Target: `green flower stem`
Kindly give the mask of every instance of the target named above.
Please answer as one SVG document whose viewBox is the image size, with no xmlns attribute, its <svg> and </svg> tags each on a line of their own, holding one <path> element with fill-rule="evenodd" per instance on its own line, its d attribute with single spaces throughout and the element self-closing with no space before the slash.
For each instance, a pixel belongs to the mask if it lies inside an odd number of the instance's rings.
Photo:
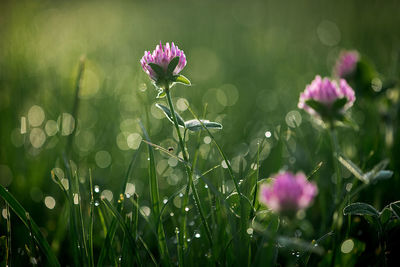
<svg viewBox="0 0 400 267">
<path fill-rule="evenodd" d="M 202 222 L 205 228 L 206 234 L 209 241 L 212 246 L 212 241 L 211 232 L 209 228 L 208 224 L 205 218 L 203 210 L 201 206 L 199 197 L 195 186 L 193 180 L 193 173 L 191 169 L 185 164 L 186 171 L 188 178 L 187 188 L 191 186 L 195 202 L 196 205 L 199 211 Z M 176 118 L 174 109 L 169 90 L 168 86 L 165 90 L 169 107 L 171 111 L 172 118 L 177 132 L 180 147 L 182 152 L 183 158 L 188 163 L 188 158 L 186 152 L 185 146 L 180 132 L 178 123 Z M 186 205 L 182 205 L 182 208 L 184 212 L 183 227 L 183 237 L 186 241 L 186 210 L 185 212 Z M 184 204 L 187 204 L 188 199 L 185 196 Z M 188 188 L 187 191 L 188 194 Z"/>
<path fill-rule="evenodd" d="M 342 191 L 342 178 L 340 168 L 338 161 L 339 152 L 340 150 L 337 138 L 336 131 L 333 125 L 330 128 L 329 133 L 331 144 L 334 168 L 335 169 L 336 181 L 335 202 L 335 206 L 337 206 L 340 204 Z"/>
<path fill-rule="evenodd" d="M 342 211 L 343 206 L 341 202 L 342 184 L 342 178 L 339 164 L 338 159 L 340 149 L 338 142 L 335 128 L 333 123 L 334 122 L 330 123 L 329 132 L 333 161 L 335 171 L 336 179 L 336 184 L 335 197 L 333 217 L 336 211 L 338 216 L 332 220 L 332 224 L 331 229 L 334 231 L 336 227 L 337 232 L 333 240 L 333 248 L 331 266 L 334 267 L 335 263 L 336 256 L 338 243 L 340 239 L 340 228 L 339 224 L 341 220 L 342 216 Z"/>
</svg>

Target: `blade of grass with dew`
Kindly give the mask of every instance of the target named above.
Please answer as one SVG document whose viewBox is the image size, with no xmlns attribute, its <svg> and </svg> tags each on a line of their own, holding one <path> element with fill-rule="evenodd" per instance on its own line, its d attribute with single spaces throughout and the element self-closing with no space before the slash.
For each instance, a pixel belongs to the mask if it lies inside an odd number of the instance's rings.
<svg viewBox="0 0 400 267">
<path fill-rule="evenodd" d="M 31 220 L 29 213 L 27 211 L 26 216 L 28 224 L 29 234 L 29 245 L 25 245 L 27 250 L 28 250 L 29 257 L 31 258 L 30 260 L 31 264 L 33 262 L 37 262 L 36 249 L 35 240 L 34 242 Z M 29 251 L 27 247 L 29 246 Z M 32 265 L 34 265 L 33 263 Z"/>
<path fill-rule="evenodd" d="M 247 223 L 248 223 L 245 215 L 247 212 L 247 210 L 244 204 L 241 191 L 238 182 L 234 176 L 232 168 L 230 163 L 227 158 L 225 154 L 210 131 L 198 117 L 190 107 L 191 106 L 187 105 L 188 109 L 191 113 L 199 122 L 206 131 L 213 141 L 224 160 L 228 168 L 228 171 L 234 183 L 236 190 L 239 195 L 240 202 L 241 210 L 242 215 L 241 218 L 241 232 L 242 232 L 241 236 L 243 240 L 242 240 L 235 242 L 235 246 L 240 254 L 243 250 L 241 249 L 243 244 L 242 245 L 242 241 L 247 241 L 248 237 L 246 234 L 246 228 L 245 230 Z"/>
<path fill-rule="evenodd" d="M 104 229 L 106 236 L 102 246 L 98 260 L 97 266 L 100 267 L 104 266 L 104 262 L 111 252 L 112 256 L 111 259 L 115 261 L 115 265 L 118 265 L 116 257 L 112 246 L 112 242 L 114 238 L 117 228 L 117 220 L 113 218 L 110 227 Z M 99 207 L 98 212 L 102 222 L 103 228 L 105 227 L 104 218 L 100 208 Z M 121 209 L 117 206 L 117 210 Z M 121 206 L 121 203 L 116 204 Z"/>
<path fill-rule="evenodd" d="M 8 202 L 6 202 L 6 208 L 7 216 L 6 215 L 7 222 L 7 243 L 6 262 L 6 266 L 13 266 L 11 265 L 12 253 L 12 239 L 11 230 L 12 232 L 11 225 L 10 210 Z"/>
<path fill-rule="evenodd" d="M 94 266 L 93 246 L 93 235 L 94 215 L 94 203 L 93 184 L 92 171 L 93 170 L 89 169 L 89 177 L 90 197 L 90 203 L 89 220 L 88 239 L 88 246 L 89 262 L 89 266 Z"/>
<path fill-rule="evenodd" d="M 61 211 L 59 216 L 58 217 L 56 225 L 57 225 L 56 230 L 53 236 L 52 242 L 51 243 L 51 247 L 55 254 L 59 255 L 60 248 L 60 244 L 66 239 L 67 231 L 68 231 L 69 211 L 69 205 L 68 200 L 66 200 L 68 201 L 63 203 L 62 211 Z"/>
<path fill-rule="evenodd" d="M 149 166 L 149 175 L 150 193 L 152 208 L 152 213 L 155 220 L 157 220 L 160 212 L 159 203 L 159 196 L 158 183 L 156 174 L 156 170 L 154 156 L 154 152 L 152 146 L 148 144 Z M 169 254 L 164 231 L 162 223 L 157 223 L 156 227 L 159 246 L 161 258 L 162 258 L 163 262 L 168 267 L 170 264 Z M 148 135 L 146 130 L 141 122 L 139 120 L 139 124 L 141 128 L 146 140 L 150 142 L 150 139 Z"/>
<path fill-rule="evenodd" d="M 124 182 L 123 182 L 120 194 L 121 194 L 125 195 L 126 187 L 133 169 L 133 167 L 135 164 L 138 158 L 138 156 L 140 152 L 142 146 L 141 143 L 140 143 L 138 148 L 134 154 L 130 162 L 128 169 L 124 178 Z"/>
<path fill-rule="evenodd" d="M 255 182 L 253 186 L 252 184 L 253 192 L 253 199 L 252 206 L 249 217 L 251 220 L 254 216 L 255 207 L 258 191 L 257 193 L 258 186 L 257 186 L 259 178 L 260 160 L 260 144 L 258 144 L 257 151 L 257 163 L 256 168 Z M 251 254 L 252 256 L 251 242 L 249 242 L 248 247 L 248 261 L 247 265 L 250 266 L 251 264 Z"/>
<path fill-rule="evenodd" d="M 193 194 L 196 205 L 201 219 L 205 228 L 208 240 L 211 246 L 213 244 L 210 230 L 206 219 L 205 218 L 200 199 L 198 196 L 197 190 L 194 184 L 192 179 L 193 171 L 192 169 L 185 165 L 185 168 L 188 180 L 187 179 L 187 183 L 192 189 Z M 168 86 L 165 90 L 167 101 L 169 106 L 176 131 L 178 138 L 183 157 L 186 162 L 188 159 L 184 142 L 182 139 L 177 119 L 175 115 L 175 112 L 170 93 Z M 182 204 L 182 211 L 183 217 L 182 222 L 182 226 L 184 230 L 182 233 L 184 241 L 186 238 L 186 218 L 185 220 L 186 214 L 186 206 Z M 186 201 L 187 203 L 187 196 Z"/>
<path fill-rule="evenodd" d="M 135 240 L 134 240 L 130 230 L 129 229 L 121 215 L 105 197 L 103 200 L 102 198 L 102 203 L 106 206 L 113 216 L 117 221 L 123 230 L 128 240 L 130 246 L 132 252 L 133 250 L 136 256 L 137 264 L 142 267 L 141 259 L 139 255 Z"/>
<path fill-rule="evenodd" d="M 86 265 L 88 264 L 89 256 L 85 232 L 85 224 L 83 220 L 82 211 L 82 204 L 80 191 L 78 177 L 77 172 L 75 172 L 74 177 L 76 194 L 74 197 L 74 206 L 76 206 L 75 211 L 77 215 L 78 223 L 78 231 L 80 228 L 80 235 L 83 257 L 82 256 L 83 261 Z M 75 201 L 75 196 L 76 198 L 77 201 Z"/>
<path fill-rule="evenodd" d="M 212 237 L 211 230 L 205 217 L 204 212 L 200 200 L 193 178 L 197 162 L 199 149 L 200 140 L 201 134 L 200 130 L 197 136 L 197 144 L 191 169 L 188 175 L 190 187 L 187 185 L 186 189 L 182 208 L 184 212 L 183 223 L 182 225 L 184 234 L 183 236 L 185 237 L 187 233 L 187 224 L 186 226 L 187 219 L 187 215 L 186 208 L 188 203 L 189 197 L 189 190 L 191 187 L 196 206 L 200 215 L 203 224 L 206 232 L 207 237 L 210 243 L 211 247 L 213 247 Z M 185 250 L 187 247 L 187 239 L 183 237 L 183 242 Z M 185 128 L 184 135 L 184 140 L 186 140 L 187 127 Z M 207 105 L 204 106 L 203 117 L 206 113 Z M 172 103 L 169 104 L 172 106 Z M 185 147 L 182 149 L 186 149 Z M 185 143 L 182 144 L 185 145 Z"/>
<path fill-rule="evenodd" d="M 227 165 L 229 174 L 234 183 L 236 189 L 239 195 L 240 194 L 241 196 L 241 193 L 238 182 L 234 176 L 233 171 L 231 165 L 226 156 L 225 153 L 224 153 L 214 137 L 211 133 L 210 131 L 198 117 L 194 112 L 188 104 L 187 107 L 188 109 L 195 118 L 196 119 L 200 122 L 203 128 L 204 129 L 205 129 L 210 137 L 211 137 L 219 152 L 222 157 Z"/>
<path fill-rule="evenodd" d="M 74 100 L 72 109 L 71 114 L 75 121 L 75 126 L 71 133 L 68 137 L 67 142 L 63 156 L 65 165 L 69 173 L 68 178 L 69 184 L 71 188 L 69 191 L 70 209 L 70 222 L 71 237 L 73 245 L 74 257 L 74 261 L 75 265 L 83 264 L 85 260 L 85 256 L 82 252 L 82 238 L 85 239 L 85 236 L 80 236 L 79 231 L 79 227 L 76 221 L 77 217 L 75 213 L 74 202 L 72 191 L 73 184 L 72 182 L 73 174 L 71 170 L 68 162 L 68 158 L 71 158 L 71 150 L 78 122 L 77 117 L 79 106 L 79 95 L 85 67 L 85 56 L 81 56 L 79 64 L 78 72 L 75 83 L 75 89 Z"/>
<path fill-rule="evenodd" d="M 70 235 L 72 246 L 74 264 L 77 266 L 81 265 L 82 263 L 81 247 L 79 241 L 79 236 L 76 223 L 76 216 L 74 208 L 74 204 L 73 189 L 74 184 L 72 179 L 72 172 L 67 159 L 65 153 L 63 155 L 63 159 L 64 165 L 66 169 L 66 174 L 68 181 L 69 185 L 69 189 L 67 192 L 67 199 L 69 210 L 69 225 Z"/>
<path fill-rule="evenodd" d="M 135 240 L 138 236 L 138 230 L 139 212 L 139 198 L 138 194 L 134 193 L 133 200 L 137 203 L 137 207 L 135 204 L 133 207 L 132 216 L 134 216 L 132 220 L 133 221 L 133 225 L 134 229 L 133 233 Z"/>
<path fill-rule="evenodd" d="M 136 248 L 135 251 L 134 255 L 131 254 L 133 254 L 129 245 L 129 236 L 127 235 L 131 235 L 134 240 L 138 240 L 136 239 L 135 239 L 132 233 L 132 220 L 131 216 L 128 216 L 128 214 L 124 213 L 125 216 L 124 221 L 129 231 L 129 233 L 123 231 L 123 234 L 121 248 L 121 255 L 119 259 L 120 265 L 123 266 L 133 266 L 135 261 L 133 256 L 137 256 L 139 248 Z"/>
<path fill-rule="evenodd" d="M 171 194 L 167 200 L 167 202 L 161 207 L 159 219 L 158 218 L 159 222 L 161 220 L 161 216 L 163 213 L 166 207 L 170 202 L 171 204 L 171 200 L 177 196 L 178 194 L 183 192 L 186 190 L 187 186 L 185 185 L 180 189 L 176 191 L 172 194 Z M 197 182 L 202 177 L 206 175 L 215 169 L 221 166 L 219 165 L 217 165 L 206 171 L 202 174 L 198 176 L 199 177 L 195 179 L 194 182 Z"/>
<path fill-rule="evenodd" d="M 110 227 L 108 231 L 107 230 L 106 238 L 104 241 L 98 260 L 98 265 L 96 266 L 102 266 L 106 257 L 109 253 L 109 249 L 112 249 L 112 244 L 115 234 L 117 226 L 117 221 L 113 220 Z M 125 194 L 127 184 L 129 180 L 130 175 L 137 160 L 141 146 L 141 144 L 138 149 L 134 154 L 131 160 L 127 171 L 125 175 L 123 183 L 121 189 L 120 194 Z M 117 211 L 121 212 L 123 206 L 119 203 L 117 207 Z"/>
<path fill-rule="evenodd" d="M 201 220 L 206 232 L 207 238 L 212 248 L 213 245 L 211 231 L 207 221 L 205 217 L 204 212 L 202 208 L 200 200 L 195 184 L 193 180 L 193 173 L 194 173 L 193 169 L 195 169 L 197 161 L 197 153 L 195 153 L 195 156 L 193 162 L 192 169 L 190 173 L 189 182 L 192 189 L 192 193 L 195 201 L 196 206 L 200 215 Z M 189 187 L 187 187 L 186 190 L 185 194 L 186 204 L 185 202 L 183 206 L 185 212 L 186 208 L 189 194 Z M 183 224 L 183 228 L 186 234 L 186 211 L 184 214 L 185 220 L 184 218 L 185 223 Z M 184 242 L 186 248 L 186 243 L 184 240 Z"/>
<path fill-rule="evenodd" d="M 55 255 L 52 251 L 49 244 L 43 236 L 39 228 L 35 222 L 31 218 L 31 224 L 32 232 L 37 243 L 40 248 L 47 259 L 49 266 L 61 266 L 57 259 Z M 4 187 L 0 185 L 0 195 L 9 206 L 16 214 L 21 220 L 27 228 L 29 230 L 28 222 L 28 218 L 26 216 L 27 211 L 20 204 Z"/>
<path fill-rule="evenodd" d="M 80 59 L 78 72 L 75 84 L 75 90 L 74 101 L 71 114 L 72 116 L 75 120 L 75 126 L 72 132 L 68 137 L 66 148 L 66 154 L 69 158 L 70 156 L 73 141 L 77 127 L 78 122 L 77 117 L 79 106 L 79 95 L 84 72 L 85 68 L 85 64 L 86 58 L 83 54 Z"/>
</svg>

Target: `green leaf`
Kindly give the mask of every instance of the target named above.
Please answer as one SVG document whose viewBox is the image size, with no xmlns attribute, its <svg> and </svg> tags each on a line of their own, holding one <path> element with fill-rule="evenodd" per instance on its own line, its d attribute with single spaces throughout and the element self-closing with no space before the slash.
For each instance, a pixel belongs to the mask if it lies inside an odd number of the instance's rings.
<svg viewBox="0 0 400 267">
<path fill-rule="evenodd" d="M 149 184 L 151 204 L 151 212 L 154 217 L 152 218 L 157 219 L 160 213 L 160 202 L 157 174 L 155 163 L 154 154 L 154 150 L 152 146 L 148 144 L 149 172 Z M 157 235 L 159 247 L 159 251 L 162 259 L 165 266 L 170 266 L 169 257 L 168 247 L 166 241 L 165 235 L 164 228 L 162 223 L 158 223 L 156 226 L 157 230 Z M 142 130 L 144 135 L 144 139 L 149 142 L 151 142 L 150 138 L 146 130 L 141 122 L 138 122 Z"/>
<path fill-rule="evenodd" d="M 279 236 L 277 239 L 279 244 L 280 244 L 285 247 L 287 247 L 303 252 L 310 252 L 322 255 L 324 251 L 322 247 L 320 246 L 315 246 L 310 242 L 297 238 L 287 237 L 283 236 Z"/>
<path fill-rule="evenodd" d="M 243 205 L 244 204 L 248 204 L 248 208 L 252 206 L 250 200 L 246 197 L 244 195 L 240 195 L 236 192 L 232 192 L 226 199 L 226 203 L 227 202 L 232 213 L 235 214 L 236 217 L 241 218 L 241 209 Z"/>
<path fill-rule="evenodd" d="M 170 76 L 172 74 L 179 62 L 180 57 L 176 57 L 172 59 L 169 64 L 167 68 L 167 72 Z"/>
<path fill-rule="evenodd" d="M 164 90 L 160 90 L 157 95 L 156 98 L 163 98 L 167 95 L 166 94 Z"/>
<path fill-rule="evenodd" d="M 310 107 L 316 111 L 316 112 L 322 116 L 326 116 L 327 114 L 327 109 L 325 105 L 318 101 L 311 99 L 305 101 L 306 105 Z"/>
<path fill-rule="evenodd" d="M 376 182 L 374 181 L 385 180 L 391 178 L 393 175 L 393 171 L 387 170 L 382 170 L 380 171 L 370 180 Z"/>
<path fill-rule="evenodd" d="M 382 224 L 386 224 L 384 223 L 388 222 L 392 215 L 392 211 L 388 208 L 384 208 L 380 214 L 379 218 Z"/>
<path fill-rule="evenodd" d="M 363 216 L 367 215 L 377 217 L 379 217 L 380 214 L 379 213 L 374 207 L 368 204 L 359 202 L 357 203 L 353 203 L 347 206 L 343 209 L 343 214 L 346 215 L 359 215 Z"/>
<path fill-rule="evenodd" d="M 27 218 L 26 214 L 28 214 L 26 210 L 22 206 L 14 197 L 14 196 L 7 191 L 4 187 L 0 185 L 0 195 L 9 206 L 15 213 L 19 217 L 26 227 L 28 231 L 31 231 L 33 235 L 35 240 L 40 248 L 43 252 L 47 259 L 50 266 L 61 266 L 51 249 L 50 246 L 42 234 L 39 228 L 32 218 Z"/>
<path fill-rule="evenodd" d="M 278 215 L 270 210 L 262 210 L 257 212 L 252 221 L 253 228 L 257 227 L 257 226 L 263 231 L 277 232 L 279 227 L 280 220 Z"/>
<path fill-rule="evenodd" d="M 148 63 L 148 64 L 157 75 L 158 77 L 162 77 L 165 76 L 165 72 L 163 68 L 157 64 L 153 63 Z"/>
<path fill-rule="evenodd" d="M 339 156 L 338 159 L 341 164 L 347 169 L 357 178 L 363 182 L 365 183 L 369 183 L 369 180 L 365 178 L 364 174 L 360 168 L 354 163 L 349 159 L 344 157 L 345 156 Z"/>
<path fill-rule="evenodd" d="M 184 76 L 182 75 L 177 75 L 176 77 L 175 75 L 173 81 L 177 83 L 179 83 L 190 86 L 191 84 L 190 80 Z"/>
<path fill-rule="evenodd" d="M 140 258 L 138 252 L 137 246 L 135 241 L 133 238 L 130 228 L 125 223 L 123 218 L 116 208 L 112 206 L 112 204 L 105 198 L 101 200 L 108 209 L 124 231 L 126 238 L 127 236 L 128 243 L 130 247 L 130 251 L 134 251 L 136 256 L 137 262 L 140 266 Z"/>
<path fill-rule="evenodd" d="M 161 104 L 157 103 L 156 102 L 156 107 L 162 110 L 165 115 L 169 120 L 170 122 L 174 123 L 172 118 L 172 114 L 169 108 Z M 175 115 L 179 126 L 185 128 L 185 123 L 182 117 L 176 112 L 175 111 Z"/>
<path fill-rule="evenodd" d="M 400 220 L 400 201 L 395 201 L 397 202 L 394 202 L 390 204 L 390 208 L 395 216 Z"/>
<path fill-rule="evenodd" d="M 348 101 L 349 100 L 345 97 L 343 98 L 338 99 L 333 103 L 332 108 L 334 111 L 338 111 L 343 108 Z"/>
<path fill-rule="evenodd" d="M 198 120 L 194 119 L 195 120 L 190 120 L 185 122 L 185 126 L 188 130 L 195 131 L 203 130 L 204 129 L 201 124 Z M 219 123 L 215 122 L 211 122 L 208 120 L 201 120 L 205 127 L 209 129 L 221 129 L 224 127 Z"/>
</svg>

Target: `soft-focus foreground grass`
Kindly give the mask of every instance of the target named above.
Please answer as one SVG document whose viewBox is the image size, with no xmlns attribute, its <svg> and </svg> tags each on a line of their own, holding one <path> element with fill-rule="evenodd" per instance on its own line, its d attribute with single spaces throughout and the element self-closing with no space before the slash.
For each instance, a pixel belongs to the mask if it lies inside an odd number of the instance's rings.
<svg viewBox="0 0 400 267">
<path fill-rule="evenodd" d="M 177 110 L 186 119 L 193 118 L 185 104 L 186 99 L 197 114 L 202 114 L 204 105 L 208 103 L 206 117 L 223 124 L 225 128 L 214 135 L 231 161 L 234 172 L 239 178 L 250 169 L 257 151 L 257 145 L 268 130 L 272 136 L 266 140 L 261 156 L 260 177 L 267 177 L 283 168 L 310 173 L 320 161 L 324 164 L 315 176 L 321 191 L 313 207 L 307 211 L 306 240 L 322 235 L 320 225 L 324 207 L 320 205 L 333 197 L 326 193 L 331 184 L 332 169 L 328 143 L 324 133 L 314 128 L 308 117 L 297 109 L 298 94 L 317 74 L 330 75 L 336 57 L 342 48 L 356 49 L 374 63 L 378 72 L 390 79 L 399 78 L 400 8 L 397 1 L 334 1 L 319 1 L 284 4 L 256 1 L 249 3 L 234 1 L 153 1 L 120 2 L 68 1 L 55 3 L 51 1 L 5 1 L 0 6 L 0 180 L 30 213 L 63 263 L 72 264 L 64 207 L 65 201 L 61 191 L 51 178 L 51 169 L 60 179 L 65 178 L 62 154 L 69 153 L 78 171 L 79 180 L 86 190 L 82 199 L 89 200 L 89 168 L 92 172 L 96 200 L 102 195 L 115 202 L 131 159 L 144 137 L 137 121 L 142 120 L 153 142 L 163 147 L 178 150 L 176 135 L 171 124 L 154 105 L 156 92 L 141 69 L 139 62 L 144 50 L 153 49 L 158 42 L 174 41 L 186 54 L 188 62 L 183 74 L 191 79 L 193 87 L 176 86 L 172 91 Z M 370 168 L 387 157 L 396 175 L 390 180 L 381 182 L 362 191 L 358 199 L 371 204 L 380 209 L 399 198 L 400 138 L 398 128 L 398 90 L 394 90 L 382 99 L 357 92 L 360 105 L 353 107 L 353 116 L 360 130 L 345 129 L 340 132 L 343 153 L 362 167 Z M 155 158 L 161 199 L 168 198 L 186 183 L 185 170 L 175 159 L 155 151 Z M 136 192 L 140 197 L 140 205 L 145 213 L 149 210 L 147 154 L 143 143 L 128 185 L 130 194 Z M 204 171 L 222 163 L 221 158 L 207 136 L 202 134 L 197 168 Z M 206 251 L 208 244 L 196 210 L 190 203 L 188 230 L 193 237 L 193 250 Z M 73 120 L 77 126 L 73 143 L 68 145 L 76 79 L 80 57 L 86 55 L 85 68 L 79 100 L 78 114 Z M 13 252 L 23 254 L 27 232 L 22 224 L 12 215 Z M 233 187 L 223 166 L 210 172 L 207 178 L 230 191 Z M 96 217 L 94 228 L 94 252 L 97 257 L 104 239 L 102 226 Z M 173 217 L 165 219 L 167 242 L 173 247 L 177 221 Z M 179 214 L 180 201 L 178 196 L 166 207 L 166 214 Z M 189 135 L 189 151 L 196 148 L 196 135 Z M 6 221 L 1 218 L 1 235 L 6 234 Z M 203 183 L 198 183 L 201 196 L 207 198 Z M 360 238 L 366 243 L 374 237 L 361 233 Z M 27 259 L 14 256 L 16 263 Z M 59 130 L 56 123 L 66 126 Z M 366 226 L 359 226 L 367 232 Z"/>
</svg>

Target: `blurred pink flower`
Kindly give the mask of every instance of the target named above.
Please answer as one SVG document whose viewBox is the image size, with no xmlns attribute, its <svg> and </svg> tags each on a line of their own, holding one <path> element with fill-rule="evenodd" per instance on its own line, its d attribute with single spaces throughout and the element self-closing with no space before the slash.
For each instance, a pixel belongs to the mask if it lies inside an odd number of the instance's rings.
<svg viewBox="0 0 400 267">
<path fill-rule="evenodd" d="M 357 62 L 359 61 L 359 54 L 357 51 L 353 50 L 354 51 L 342 51 L 339 56 L 336 62 L 335 66 L 334 71 L 337 77 L 342 78 L 344 78 L 348 76 L 354 72 L 357 66 Z"/>
<path fill-rule="evenodd" d="M 149 65 L 149 63 L 153 63 L 158 65 L 167 73 L 167 68 L 172 59 L 179 56 L 179 61 L 177 65 L 171 74 L 175 75 L 179 74 L 186 65 L 187 61 L 186 62 L 186 57 L 183 51 L 181 50 L 172 42 L 172 44 L 166 43 L 163 48 L 162 44 L 160 40 L 160 44 L 156 46 L 156 48 L 151 54 L 149 51 L 145 51 L 144 55 L 140 61 L 141 65 L 143 69 L 149 76 L 152 80 L 157 81 L 158 77 L 156 73 Z"/>
<path fill-rule="evenodd" d="M 276 175 L 274 181 L 270 184 L 262 184 L 260 191 L 259 200 L 273 211 L 285 213 L 290 212 L 295 212 L 309 206 L 317 193 L 317 188 L 315 184 L 307 181 L 305 175 L 302 173 L 293 174 L 290 172 L 285 172 Z"/>
<path fill-rule="evenodd" d="M 335 80 L 331 81 L 330 79 L 326 77 L 322 79 L 318 74 L 311 84 L 307 85 L 304 91 L 300 95 L 298 107 L 305 110 L 309 113 L 313 115 L 317 114 L 318 112 L 306 104 L 307 100 L 313 100 L 317 101 L 328 109 L 330 109 L 335 101 L 342 98 L 346 98 L 348 100 L 341 109 L 340 111 L 344 112 L 352 106 L 355 100 L 355 94 L 353 90 L 347 83 L 344 79 L 340 79 L 339 84 Z"/>
</svg>

